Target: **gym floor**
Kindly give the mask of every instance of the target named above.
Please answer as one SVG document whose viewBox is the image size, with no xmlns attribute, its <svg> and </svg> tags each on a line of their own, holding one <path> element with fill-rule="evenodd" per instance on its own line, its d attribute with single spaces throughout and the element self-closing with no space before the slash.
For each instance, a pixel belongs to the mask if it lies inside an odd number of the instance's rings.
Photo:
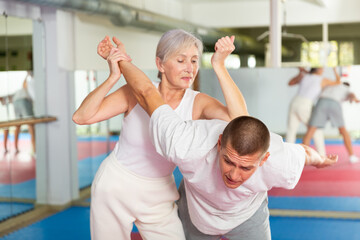
<svg viewBox="0 0 360 240">
<path fill-rule="evenodd" d="M 327 153 L 339 153 L 339 162 L 334 166 L 322 169 L 306 167 L 298 184 L 294 190 L 272 189 L 269 193 L 269 206 L 271 214 L 270 220 L 272 237 L 273 240 L 294 239 L 304 240 L 329 239 L 360 240 L 360 163 L 350 164 L 342 141 L 338 140 L 326 141 Z M 17 214 L 28 211 L 34 207 L 30 200 L 35 198 L 35 158 L 30 152 L 22 151 L 17 154 L 10 152 L 0 156 L 0 198 L 8 198 L 11 194 L 13 198 L 28 199 L 28 203 L 14 202 L 10 204 L 5 201 L 0 203 L 0 220 L 6 220 L 10 213 Z M 90 199 L 84 199 L 73 206 L 62 211 L 58 212 L 4 236 L 0 239 L 34 239 L 41 240 L 50 239 L 54 240 L 61 239 L 90 239 L 89 217 L 90 211 L 89 205 Z M 79 170 L 79 174 L 88 168 L 95 172 L 98 165 L 107 156 L 102 140 L 93 146 L 98 146 L 102 150 L 92 151 L 93 156 L 90 163 L 89 157 L 86 152 L 90 152 L 84 146 L 85 139 L 79 139 Z M 84 187 L 92 182 L 88 175 L 79 177 L 80 184 Z M 132 235 L 132 240 L 139 240 L 141 237 L 135 226 Z M 355 154 L 360 155 L 360 142 L 354 141 Z M 181 181 L 182 175 L 177 169 L 174 173 L 177 184 Z M 3 169 L 9 169 L 9 158 L 12 158 L 11 173 L 6 173 Z M 21 140 L 26 142 L 26 136 Z"/>
</svg>

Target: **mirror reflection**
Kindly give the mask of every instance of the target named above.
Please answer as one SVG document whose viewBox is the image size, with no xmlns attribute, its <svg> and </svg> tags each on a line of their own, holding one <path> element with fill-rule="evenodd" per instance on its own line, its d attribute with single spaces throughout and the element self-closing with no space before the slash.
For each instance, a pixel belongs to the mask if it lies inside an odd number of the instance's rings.
<svg viewBox="0 0 360 240">
<path fill-rule="evenodd" d="M 78 163 L 79 185 L 80 190 L 90 186 L 97 170 L 100 164 L 114 148 L 120 134 L 123 115 L 119 115 L 111 119 L 90 125 L 76 125 L 77 141 Z M 106 79 L 108 75 L 108 71 L 79 71 L 81 70 L 75 72 L 74 77 L 75 75 L 75 107 L 78 108 L 85 97 Z M 121 79 L 116 85 L 115 89 L 125 84 L 125 80 Z"/>
<path fill-rule="evenodd" d="M 28 19 L 23 19 L 7 16 L 4 13 L 0 18 L 1 31 L 0 36 L 0 122 L 8 126 L 0 127 L 0 198 L 1 208 L 0 221 L 28 210 L 32 209 L 35 201 L 35 167 L 35 129 L 33 124 L 21 124 L 20 121 L 34 117 L 34 101 L 35 97 L 34 88 L 34 82 L 32 70 L 32 21 Z"/>
</svg>

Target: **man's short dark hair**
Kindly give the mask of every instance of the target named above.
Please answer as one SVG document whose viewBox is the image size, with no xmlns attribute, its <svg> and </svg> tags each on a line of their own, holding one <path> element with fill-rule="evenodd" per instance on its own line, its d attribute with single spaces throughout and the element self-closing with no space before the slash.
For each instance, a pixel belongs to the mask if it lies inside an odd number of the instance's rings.
<svg viewBox="0 0 360 240">
<path fill-rule="evenodd" d="M 270 143 L 270 134 L 268 129 L 264 123 L 258 119 L 248 116 L 241 116 L 234 119 L 228 124 L 224 130 L 223 135 L 221 141 L 221 146 L 226 147 L 227 143 L 230 143 L 232 148 L 240 155 L 246 155 L 258 153 L 264 153 L 268 150 Z"/>
</svg>

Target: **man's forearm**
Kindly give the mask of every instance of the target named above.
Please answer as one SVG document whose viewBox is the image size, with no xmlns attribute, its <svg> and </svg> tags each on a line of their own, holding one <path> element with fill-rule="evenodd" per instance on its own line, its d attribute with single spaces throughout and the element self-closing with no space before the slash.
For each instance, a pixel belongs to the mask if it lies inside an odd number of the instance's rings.
<svg viewBox="0 0 360 240">
<path fill-rule="evenodd" d="M 156 88 L 147 76 L 138 68 L 130 62 L 125 61 L 121 61 L 119 65 L 122 73 L 126 81 L 133 91 L 133 93 L 139 103 L 147 113 L 151 116 L 154 111 L 161 105 L 165 104 L 160 94 Z"/>
<path fill-rule="evenodd" d="M 247 109 L 246 102 L 240 90 L 231 77 L 225 66 L 214 66 L 214 70 L 219 80 L 220 85 L 224 96 L 230 120 L 231 120 L 239 116 L 248 115 L 249 115 Z"/>
<path fill-rule="evenodd" d="M 320 164 L 324 161 L 323 160 L 319 154 L 315 150 L 308 146 L 307 145 L 301 144 L 302 146 L 305 150 L 305 165 L 315 166 Z"/>
<path fill-rule="evenodd" d="M 338 155 L 335 154 L 331 154 L 326 156 L 320 156 L 320 154 L 310 147 L 306 145 L 302 144 L 300 144 L 305 150 L 305 165 L 315 166 L 313 167 L 321 168 L 333 165 L 338 161 Z"/>
</svg>

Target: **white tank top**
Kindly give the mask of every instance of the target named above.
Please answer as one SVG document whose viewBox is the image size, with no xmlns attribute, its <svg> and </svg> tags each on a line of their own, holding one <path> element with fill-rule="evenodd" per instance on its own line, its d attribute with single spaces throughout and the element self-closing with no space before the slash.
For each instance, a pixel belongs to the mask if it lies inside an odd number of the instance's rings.
<svg viewBox="0 0 360 240">
<path fill-rule="evenodd" d="M 298 94 L 297 95 L 311 100 L 314 102 L 317 100 L 321 92 L 321 83 L 323 78 L 321 75 L 313 74 L 306 74 L 303 78 L 299 84 Z"/>
<path fill-rule="evenodd" d="M 174 164 L 166 160 L 156 152 L 149 135 L 149 123 L 150 119 L 148 115 L 139 104 L 136 104 L 129 114 L 123 119 L 122 130 L 118 141 L 114 149 L 114 153 L 123 166 L 137 174 L 145 177 L 158 178 L 171 175 L 175 168 Z M 195 97 L 199 92 L 190 89 L 186 89 L 184 96 L 175 111 L 183 120 L 192 120 L 193 105 Z M 153 84 L 157 86 L 158 82 Z"/>
</svg>

